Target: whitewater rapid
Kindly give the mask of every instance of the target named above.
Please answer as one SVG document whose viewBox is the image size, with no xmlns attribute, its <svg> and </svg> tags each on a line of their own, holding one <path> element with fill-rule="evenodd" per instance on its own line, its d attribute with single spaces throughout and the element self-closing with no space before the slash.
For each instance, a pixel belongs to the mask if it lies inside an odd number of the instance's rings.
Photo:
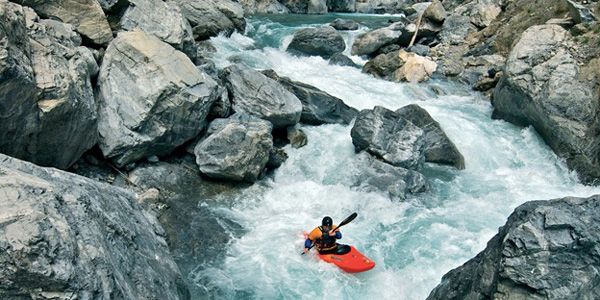
<svg viewBox="0 0 600 300">
<path fill-rule="evenodd" d="M 274 69 L 279 75 L 316 86 L 358 109 L 367 109 L 379 105 L 393 110 L 414 102 L 427 110 L 440 124 L 465 158 L 466 170 L 460 170 L 428 164 L 423 171 L 430 183 L 430 190 L 402 202 L 391 200 L 383 193 L 365 192 L 352 187 L 351 177 L 356 171 L 356 157 L 350 136 L 351 126 L 331 125 L 301 127 L 308 135 L 308 145 L 300 149 L 284 148 L 290 157 L 272 176 L 254 185 L 237 198 L 212 207 L 213 211 L 237 222 L 244 228 L 244 234 L 233 239 L 227 248 L 224 261 L 216 265 L 199 265 L 190 279 L 204 289 L 208 297 L 219 299 L 377 299 L 425 299 L 447 271 L 459 266 L 482 250 L 515 207 L 527 201 L 572 196 L 587 196 L 600 193 L 600 189 L 583 186 L 531 128 L 520 128 L 503 121 L 490 119 L 492 108 L 488 99 L 459 85 L 436 81 L 419 85 L 394 83 L 376 79 L 355 68 L 330 65 L 320 57 L 295 57 L 284 52 L 295 30 L 328 22 L 332 17 L 304 17 L 305 23 L 296 20 L 290 24 L 272 21 L 264 17 L 250 18 L 246 35 L 236 34 L 229 38 L 219 36 L 211 41 L 218 50 L 214 57 L 219 68 L 234 63 L 243 63 L 258 69 Z M 341 242 L 351 244 L 376 262 L 376 267 L 369 272 L 353 275 L 344 273 L 312 256 L 301 256 L 303 241 L 302 233 L 317 226 L 324 215 L 330 215 L 338 222 L 353 212 L 358 212 L 358 218 L 344 228 Z M 344 37 L 349 44 L 358 33 L 368 30 L 364 27 L 356 31 L 345 33 Z M 365 63 L 360 57 L 351 57 L 356 63 Z"/>
</svg>

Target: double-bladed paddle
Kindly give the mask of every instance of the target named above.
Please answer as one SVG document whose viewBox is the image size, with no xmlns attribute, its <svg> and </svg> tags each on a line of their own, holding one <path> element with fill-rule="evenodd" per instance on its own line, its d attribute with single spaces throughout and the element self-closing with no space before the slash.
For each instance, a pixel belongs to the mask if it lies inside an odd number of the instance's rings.
<svg viewBox="0 0 600 300">
<path fill-rule="evenodd" d="M 355 212 L 353 213 L 341 222 L 338 226 L 331 230 L 333 231 L 337 230 L 341 227 L 349 223 L 354 220 L 357 216 L 357 213 Z M 314 243 L 309 249 L 308 250 L 312 249 L 314 247 Z M 304 255 L 305 253 L 306 252 L 302 252 L 301 255 Z"/>
</svg>

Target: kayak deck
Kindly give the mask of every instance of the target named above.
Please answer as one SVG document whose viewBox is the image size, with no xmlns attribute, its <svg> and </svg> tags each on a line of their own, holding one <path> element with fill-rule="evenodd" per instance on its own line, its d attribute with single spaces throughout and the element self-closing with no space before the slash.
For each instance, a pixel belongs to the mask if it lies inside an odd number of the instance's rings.
<svg viewBox="0 0 600 300">
<path fill-rule="evenodd" d="M 357 273 L 367 271 L 373 268 L 376 264 L 372 260 L 365 256 L 357 250 L 354 246 L 350 246 L 351 250 L 347 253 L 342 255 L 336 254 L 318 254 L 319 258 L 326 262 L 334 264 L 346 272 L 351 273 Z"/>
</svg>

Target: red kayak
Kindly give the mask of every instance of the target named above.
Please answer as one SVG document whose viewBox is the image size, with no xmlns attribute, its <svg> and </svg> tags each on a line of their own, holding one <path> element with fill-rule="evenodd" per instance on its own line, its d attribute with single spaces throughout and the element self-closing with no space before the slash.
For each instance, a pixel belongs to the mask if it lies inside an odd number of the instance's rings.
<svg viewBox="0 0 600 300">
<path fill-rule="evenodd" d="M 334 264 L 344 271 L 350 273 L 357 273 L 367 271 L 373 268 L 375 264 L 372 260 L 365 256 L 361 253 L 354 247 L 350 246 L 351 251 L 343 255 L 337 254 L 318 254 L 319 258 L 329 263 L 333 263 Z"/>
</svg>

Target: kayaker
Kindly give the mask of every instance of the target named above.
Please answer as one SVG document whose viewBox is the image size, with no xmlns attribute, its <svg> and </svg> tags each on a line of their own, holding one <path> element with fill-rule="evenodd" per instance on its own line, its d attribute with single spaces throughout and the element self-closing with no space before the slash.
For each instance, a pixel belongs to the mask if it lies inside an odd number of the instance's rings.
<svg viewBox="0 0 600 300">
<path fill-rule="evenodd" d="M 322 225 L 317 227 L 310 232 L 305 241 L 305 247 L 304 252 L 307 253 L 314 244 L 321 255 L 322 254 L 344 254 L 350 252 L 350 246 L 336 243 L 336 240 L 342 238 L 342 233 L 338 230 L 336 225 L 333 225 L 332 217 L 326 216 L 322 220 Z"/>
</svg>

